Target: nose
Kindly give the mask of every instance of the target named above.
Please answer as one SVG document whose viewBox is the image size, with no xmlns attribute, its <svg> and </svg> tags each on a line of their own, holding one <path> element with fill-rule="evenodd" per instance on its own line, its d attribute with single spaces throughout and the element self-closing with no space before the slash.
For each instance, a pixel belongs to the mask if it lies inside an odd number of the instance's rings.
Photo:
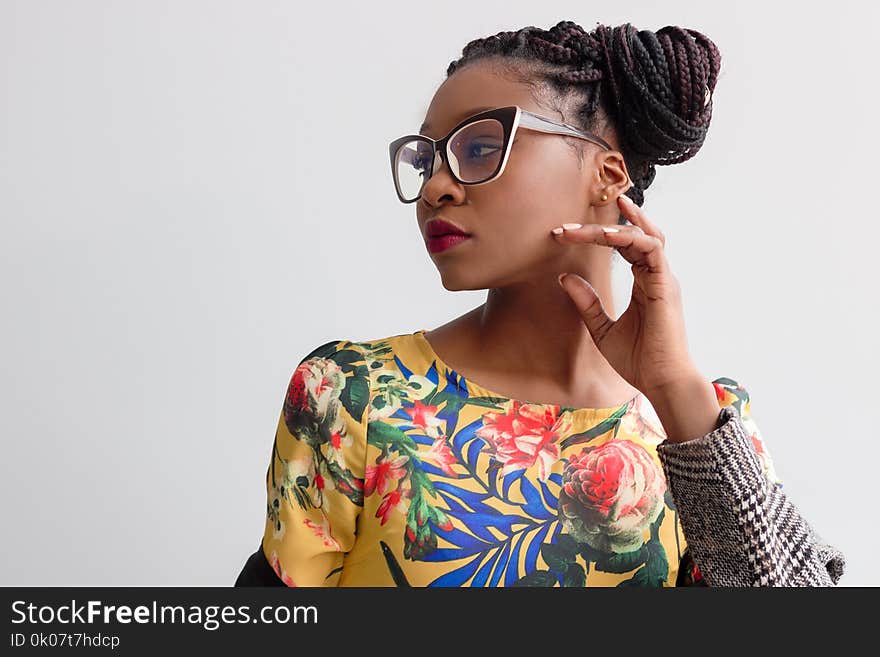
<svg viewBox="0 0 880 657">
<path fill-rule="evenodd" d="M 424 193 L 425 189 L 430 181 L 438 171 L 442 170 L 443 162 L 442 157 L 442 153 L 438 150 L 435 154 L 434 158 L 431 172 L 423 181 L 421 187 L 421 193 Z"/>
<path fill-rule="evenodd" d="M 422 193 L 434 177 L 443 167 L 443 157 L 442 153 L 438 150 L 435 155 L 432 167 L 431 174 L 427 177 L 425 179 L 422 184 Z"/>
<path fill-rule="evenodd" d="M 451 168 L 449 168 L 449 175 L 436 178 L 435 174 L 439 172 L 443 167 L 443 157 L 439 149 L 435 156 L 430 176 L 423 182 L 420 193 L 424 202 L 430 205 L 436 205 L 441 199 L 446 198 L 450 200 L 463 200 L 464 191 L 461 185 L 455 179 L 452 174 Z M 439 184 L 439 191 L 436 189 Z"/>
</svg>

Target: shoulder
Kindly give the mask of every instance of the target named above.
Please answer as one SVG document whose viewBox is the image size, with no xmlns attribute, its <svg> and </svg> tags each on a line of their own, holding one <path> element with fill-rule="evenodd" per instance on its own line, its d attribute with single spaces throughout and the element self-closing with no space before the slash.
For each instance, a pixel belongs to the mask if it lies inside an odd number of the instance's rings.
<svg viewBox="0 0 880 657">
<path fill-rule="evenodd" d="M 422 374 L 432 363 L 431 355 L 415 333 L 402 333 L 377 338 L 361 339 L 336 339 L 327 341 L 311 349 L 302 359 L 291 377 L 288 395 L 291 408 L 324 409 L 330 400 L 336 399 L 356 422 L 366 422 L 373 400 L 385 413 L 394 398 L 400 395 L 404 387 L 417 386 L 411 393 L 414 397 L 424 396 L 428 381 Z"/>
<path fill-rule="evenodd" d="M 334 339 L 315 346 L 303 356 L 291 375 L 283 403 L 275 441 L 275 452 L 286 469 L 289 481 L 305 481 L 314 476 L 318 486 L 313 492 L 321 499 L 331 488 L 342 494 L 358 507 L 363 505 L 363 488 L 368 410 L 371 393 L 363 348 L 351 340 Z"/>
<path fill-rule="evenodd" d="M 370 399 L 370 383 L 368 355 L 368 343 L 344 339 L 333 339 L 316 346 L 303 356 L 291 375 L 284 403 L 284 418 L 289 423 L 297 424 L 303 416 L 334 417 L 343 410 L 356 422 L 362 422 Z"/>
<path fill-rule="evenodd" d="M 300 361 L 300 365 L 309 361 L 324 360 L 331 360 L 341 365 L 347 362 L 353 362 L 363 358 L 364 354 L 364 343 L 345 339 L 334 339 L 323 343 L 311 349 Z"/>
<path fill-rule="evenodd" d="M 387 359 L 399 353 L 411 350 L 416 342 L 416 335 L 405 333 L 376 338 L 360 339 L 337 339 L 328 341 L 314 348 L 303 357 L 301 363 L 317 358 L 330 359 L 342 366 L 356 363 L 370 365 L 373 361 Z"/>
</svg>

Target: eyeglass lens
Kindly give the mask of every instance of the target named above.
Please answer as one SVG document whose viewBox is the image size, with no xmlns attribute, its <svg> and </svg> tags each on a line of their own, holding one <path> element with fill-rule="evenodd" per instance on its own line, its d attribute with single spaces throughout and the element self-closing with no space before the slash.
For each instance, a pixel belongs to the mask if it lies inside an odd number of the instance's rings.
<svg viewBox="0 0 880 657">
<path fill-rule="evenodd" d="M 464 126 L 451 136 L 448 145 L 450 170 L 464 183 L 477 183 L 486 181 L 494 175 L 500 167 L 503 156 L 504 138 L 504 128 L 502 123 L 495 119 L 482 119 Z M 396 156 L 396 179 L 400 194 L 407 200 L 412 200 L 418 197 L 424 185 L 433 173 L 432 145 L 423 140 L 412 140 L 401 145 Z"/>
</svg>

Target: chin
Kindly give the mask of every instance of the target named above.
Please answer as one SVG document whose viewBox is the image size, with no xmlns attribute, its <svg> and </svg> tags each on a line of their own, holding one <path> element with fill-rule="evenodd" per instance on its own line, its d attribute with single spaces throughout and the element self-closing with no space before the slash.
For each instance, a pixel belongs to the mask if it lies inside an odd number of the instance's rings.
<svg viewBox="0 0 880 657">
<path fill-rule="evenodd" d="M 476 290 L 486 289 L 490 286 L 478 278 L 473 276 L 473 271 L 470 276 L 466 274 L 462 275 L 457 272 L 441 271 L 441 283 L 446 290 L 453 291 Z"/>
<path fill-rule="evenodd" d="M 469 283 L 465 281 L 450 281 L 444 278 L 442 280 L 442 284 L 445 289 L 449 291 L 454 291 L 477 290 L 486 289 L 486 285 L 477 285 Z"/>
</svg>

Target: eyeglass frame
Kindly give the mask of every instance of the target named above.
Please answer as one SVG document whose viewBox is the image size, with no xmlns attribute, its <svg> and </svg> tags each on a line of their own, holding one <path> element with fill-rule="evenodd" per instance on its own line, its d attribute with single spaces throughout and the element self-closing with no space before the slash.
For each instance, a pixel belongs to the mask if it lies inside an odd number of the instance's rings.
<svg viewBox="0 0 880 657">
<path fill-rule="evenodd" d="M 393 180 L 396 194 L 401 202 L 406 204 L 418 201 L 427 182 L 442 166 L 441 159 L 448 163 L 448 144 L 452 136 L 467 125 L 480 120 L 493 119 L 498 120 L 502 125 L 504 133 L 503 156 L 497 169 L 489 178 L 478 182 L 466 182 L 461 180 L 449 165 L 449 171 L 454 180 L 463 185 L 482 185 L 496 180 L 504 172 L 511 150 L 512 143 L 519 127 L 539 132 L 580 138 L 596 144 L 607 150 L 613 150 L 612 146 L 599 136 L 576 127 L 523 109 L 516 105 L 496 108 L 479 112 L 464 119 L 438 141 L 421 134 L 405 135 L 390 142 L 389 147 Z M 431 175 L 424 181 L 416 198 L 408 200 L 401 195 L 397 172 L 398 152 L 404 144 L 416 140 L 420 140 L 429 144 L 432 148 Z M 439 152 L 442 158 L 436 157 Z"/>
</svg>

